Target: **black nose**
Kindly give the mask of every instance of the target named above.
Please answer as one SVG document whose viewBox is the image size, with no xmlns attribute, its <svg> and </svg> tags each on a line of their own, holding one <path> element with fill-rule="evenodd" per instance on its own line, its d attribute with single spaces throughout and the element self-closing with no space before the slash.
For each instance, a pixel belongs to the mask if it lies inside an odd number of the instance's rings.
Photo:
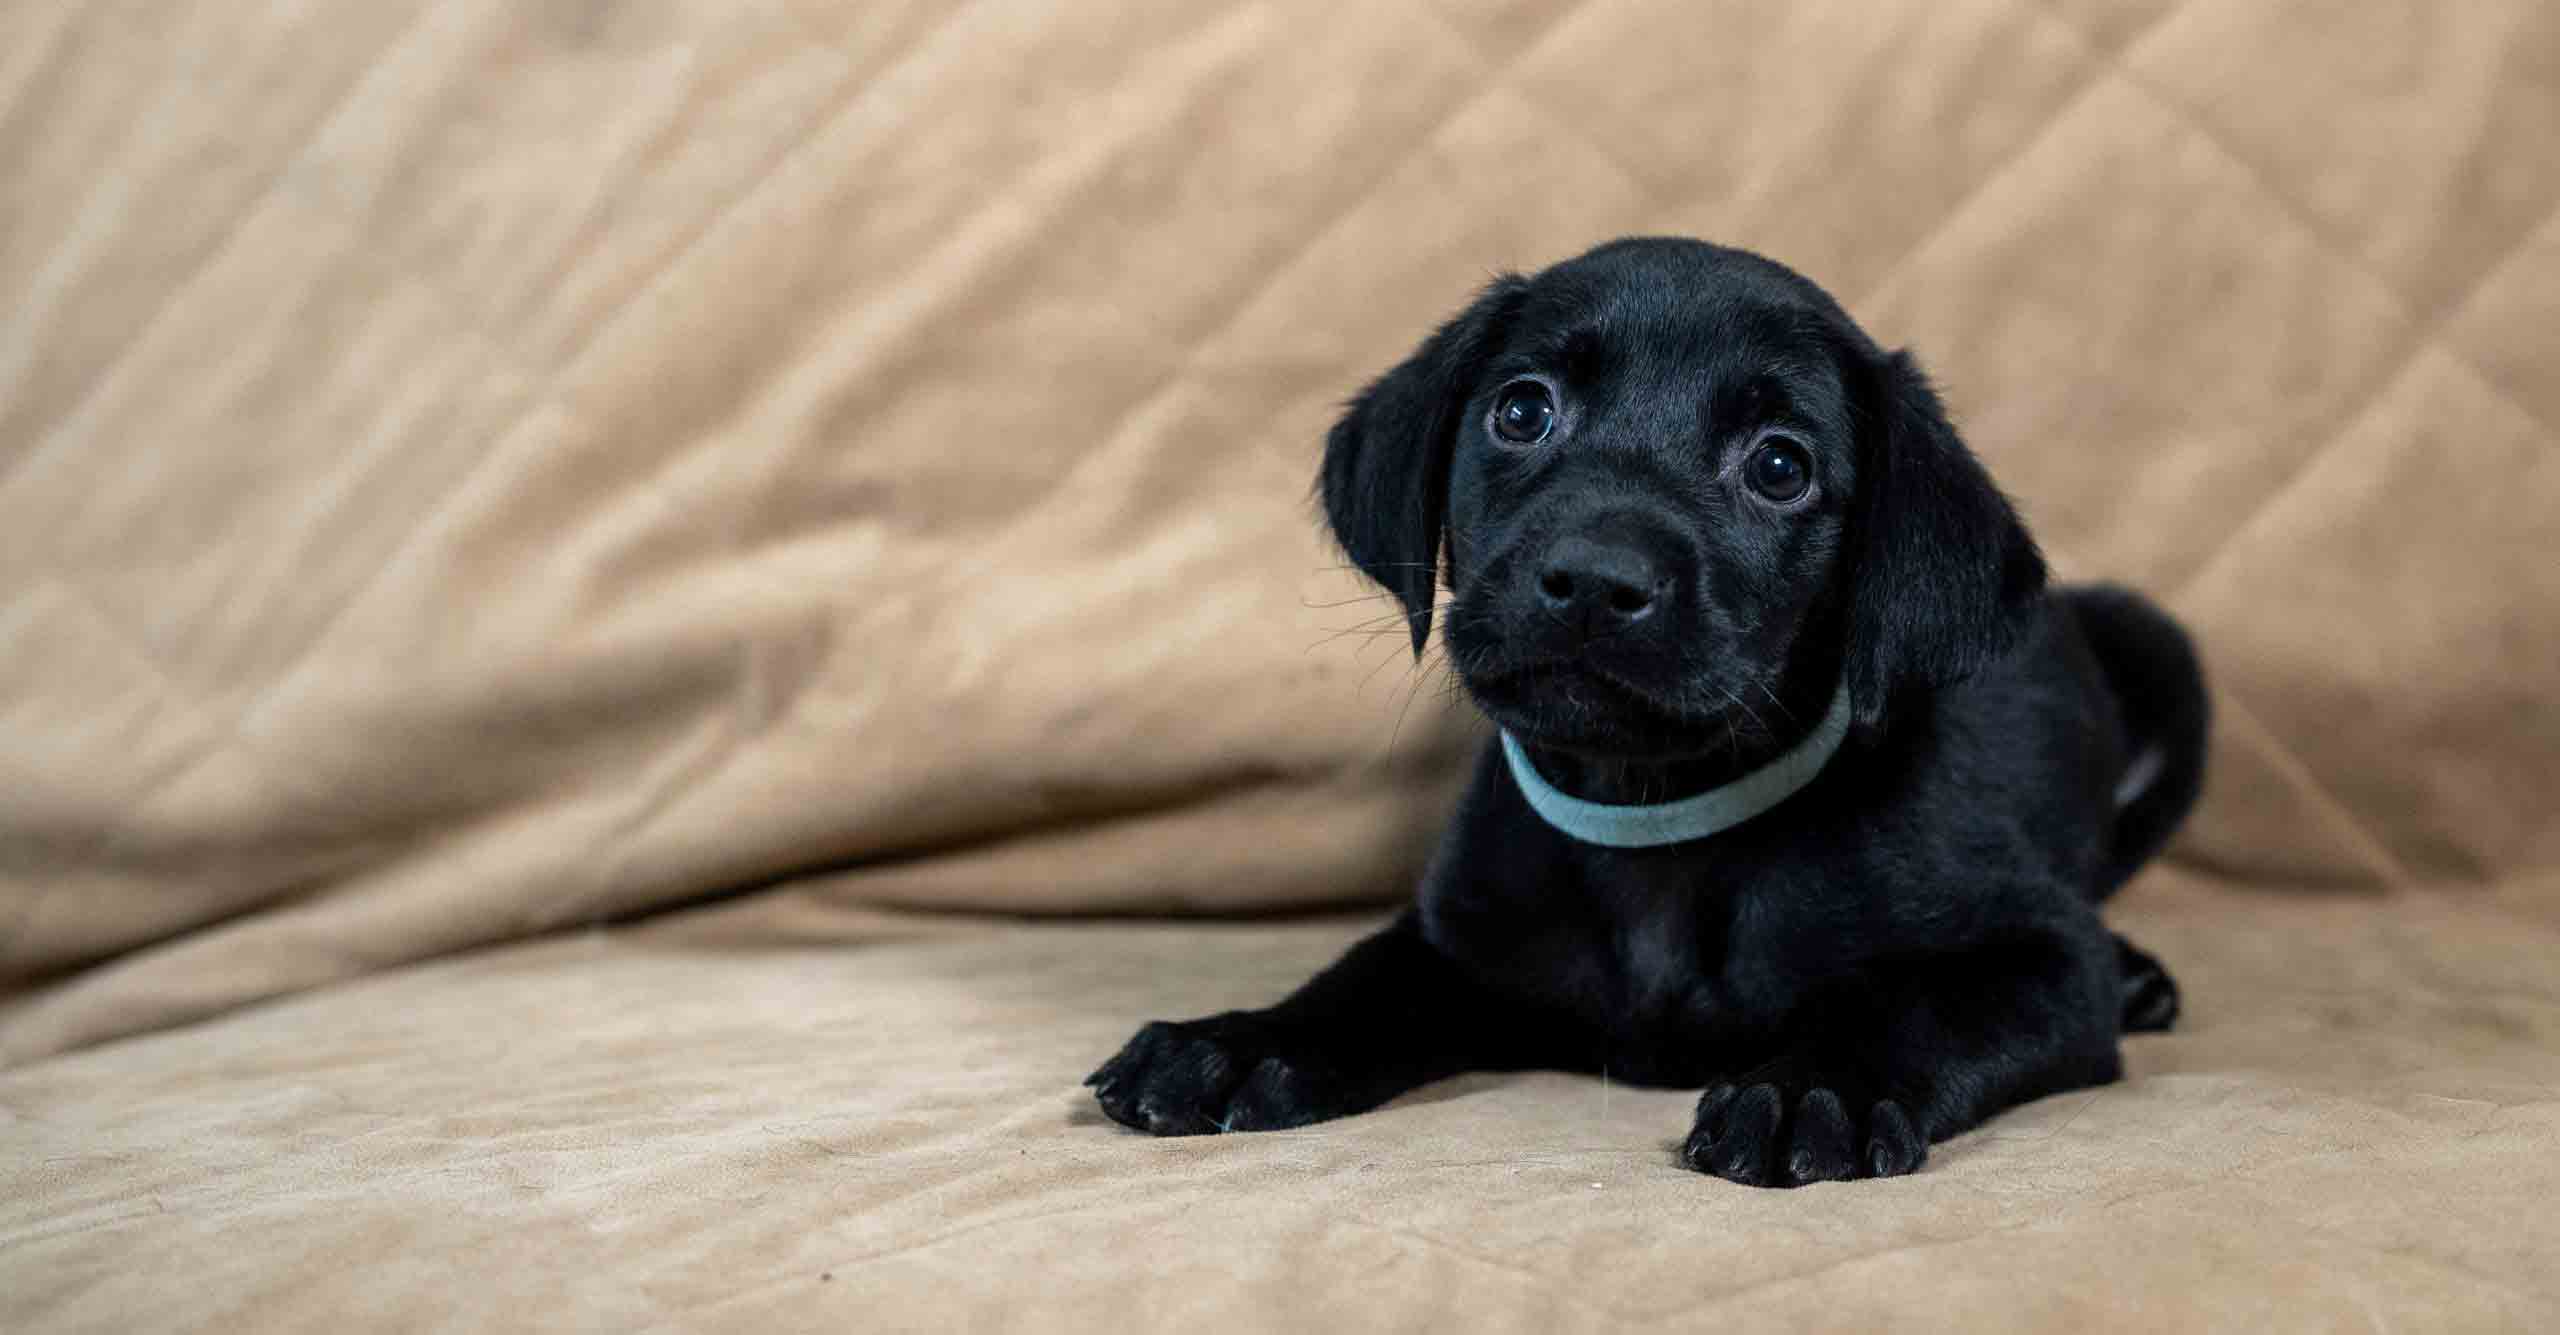
<svg viewBox="0 0 2560 1335">
<path fill-rule="evenodd" d="M 1649 616 L 1668 591 L 1669 582 L 1652 559 L 1632 548 L 1572 535 L 1557 542 L 1548 550 L 1536 573 L 1539 602 L 1558 617 L 1578 622 L 1587 633 L 1605 633 L 1629 626 Z"/>
</svg>

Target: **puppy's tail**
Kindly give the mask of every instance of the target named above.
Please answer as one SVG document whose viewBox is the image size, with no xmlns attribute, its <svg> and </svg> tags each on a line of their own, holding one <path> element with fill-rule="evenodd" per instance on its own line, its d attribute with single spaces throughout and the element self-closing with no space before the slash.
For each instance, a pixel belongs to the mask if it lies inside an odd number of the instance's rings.
<svg viewBox="0 0 2560 1335">
<path fill-rule="evenodd" d="M 2064 594 L 2115 698 L 2127 731 L 2129 762 L 2116 787 L 2116 821 L 2093 888 L 2100 899 L 2114 892 L 2165 844 L 2198 797 L 2203 777 L 2211 709 L 2200 662 L 2185 632 L 2163 611 L 2139 594 L 2113 585 L 2070 588 Z"/>
</svg>

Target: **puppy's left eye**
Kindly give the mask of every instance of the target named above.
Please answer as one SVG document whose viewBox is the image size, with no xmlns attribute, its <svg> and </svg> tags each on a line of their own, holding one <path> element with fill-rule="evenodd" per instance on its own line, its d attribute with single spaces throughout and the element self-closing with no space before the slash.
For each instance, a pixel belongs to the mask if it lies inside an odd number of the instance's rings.
<svg viewBox="0 0 2560 1335">
<path fill-rule="evenodd" d="M 1495 401 L 1492 412 L 1492 428 L 1503 440 L 1517 444 L 1531 444 L 1543 439 L 1552 430 L 1555 414 L 1553 399 L 1544 385 L 1532 380 L 1522 380 L 1505 387 Z"/>
<path fill-rule="evenodd" d="M 1810 459 L 1803 447 L 1791 439 L 1776 437 L 1761 444 L 1744 464 L 1745 479 L 1753 490 L 1766 499 L 1776 503 L 1792 502 L 1804 495 L 1811 485 Z"/>
</svg>

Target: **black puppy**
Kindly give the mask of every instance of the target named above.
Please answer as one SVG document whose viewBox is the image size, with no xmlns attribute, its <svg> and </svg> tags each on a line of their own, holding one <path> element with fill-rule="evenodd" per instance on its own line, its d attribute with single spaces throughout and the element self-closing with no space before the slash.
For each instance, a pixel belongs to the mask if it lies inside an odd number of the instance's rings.
<svg viewBox="0 0 2560 1335">
<path fill-rule="evenodd" d="M 1635 238 L 1526 277 L 1505 276 L 1353 402 L 1331 433 L 1319 487 L 1331 527 L 1360 569 L 1402 599 L 1419 654 L 1445 570 L 1447 655 L 1470 696 L 1500 727 L 1423 880 L 1417 905 L 1275 1007 L 1145 1027 L 1089 1080 L 1110 1117 L 1158 1135 L 1289 1127 L 1362 1111 L 1426 1082 L 1471 1069 L 1563 1068 L 1664 1085 L 1706 1086 L 1682 1161 L 1735 1182 L 1774 1185 L 1914 1171 L 1929 1145 L 2024 1099 L 2117 1079 L 2119 1032 L 2167 1026 L 2177 995 L 2159 965 L 2103 928 L 2095 906 L 2159 849 L 2201 783 L 2208 705 L 2197 660 L 2174 622 L 2132 593 L 2102 587 L 2048 591 L 2042 556 L 1906 354 L 1881 351 L 1814 283 L 1760 256 L 1693 241 Z"/>
</svg>

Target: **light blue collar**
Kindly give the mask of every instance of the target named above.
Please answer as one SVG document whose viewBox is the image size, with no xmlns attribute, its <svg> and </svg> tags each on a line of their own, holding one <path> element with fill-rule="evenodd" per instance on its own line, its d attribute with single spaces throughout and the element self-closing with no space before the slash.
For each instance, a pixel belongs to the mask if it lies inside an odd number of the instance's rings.
<svg viewBox="0 0 2560 1335">
<path fill-rule="evenodd" d="M 1851 706 L 1845 678 L 1821 721 L 1800 743 L 1764 766 L 1727 784 L 1672 802 L 1635 805 L 1598 803 L 1577 798 L 1560 790 L 1538 773 L 1523 745 L 1506 730 L 1500 738 L 1513 779 L 1532 808 L 1557 830 L 1585 842 L 1615 848 L 1647 848 L 1700 839 L 1725 831 L 1776 806 L 1812 781 L 1841 745 L 1851 721 Z"/>
</svg>

